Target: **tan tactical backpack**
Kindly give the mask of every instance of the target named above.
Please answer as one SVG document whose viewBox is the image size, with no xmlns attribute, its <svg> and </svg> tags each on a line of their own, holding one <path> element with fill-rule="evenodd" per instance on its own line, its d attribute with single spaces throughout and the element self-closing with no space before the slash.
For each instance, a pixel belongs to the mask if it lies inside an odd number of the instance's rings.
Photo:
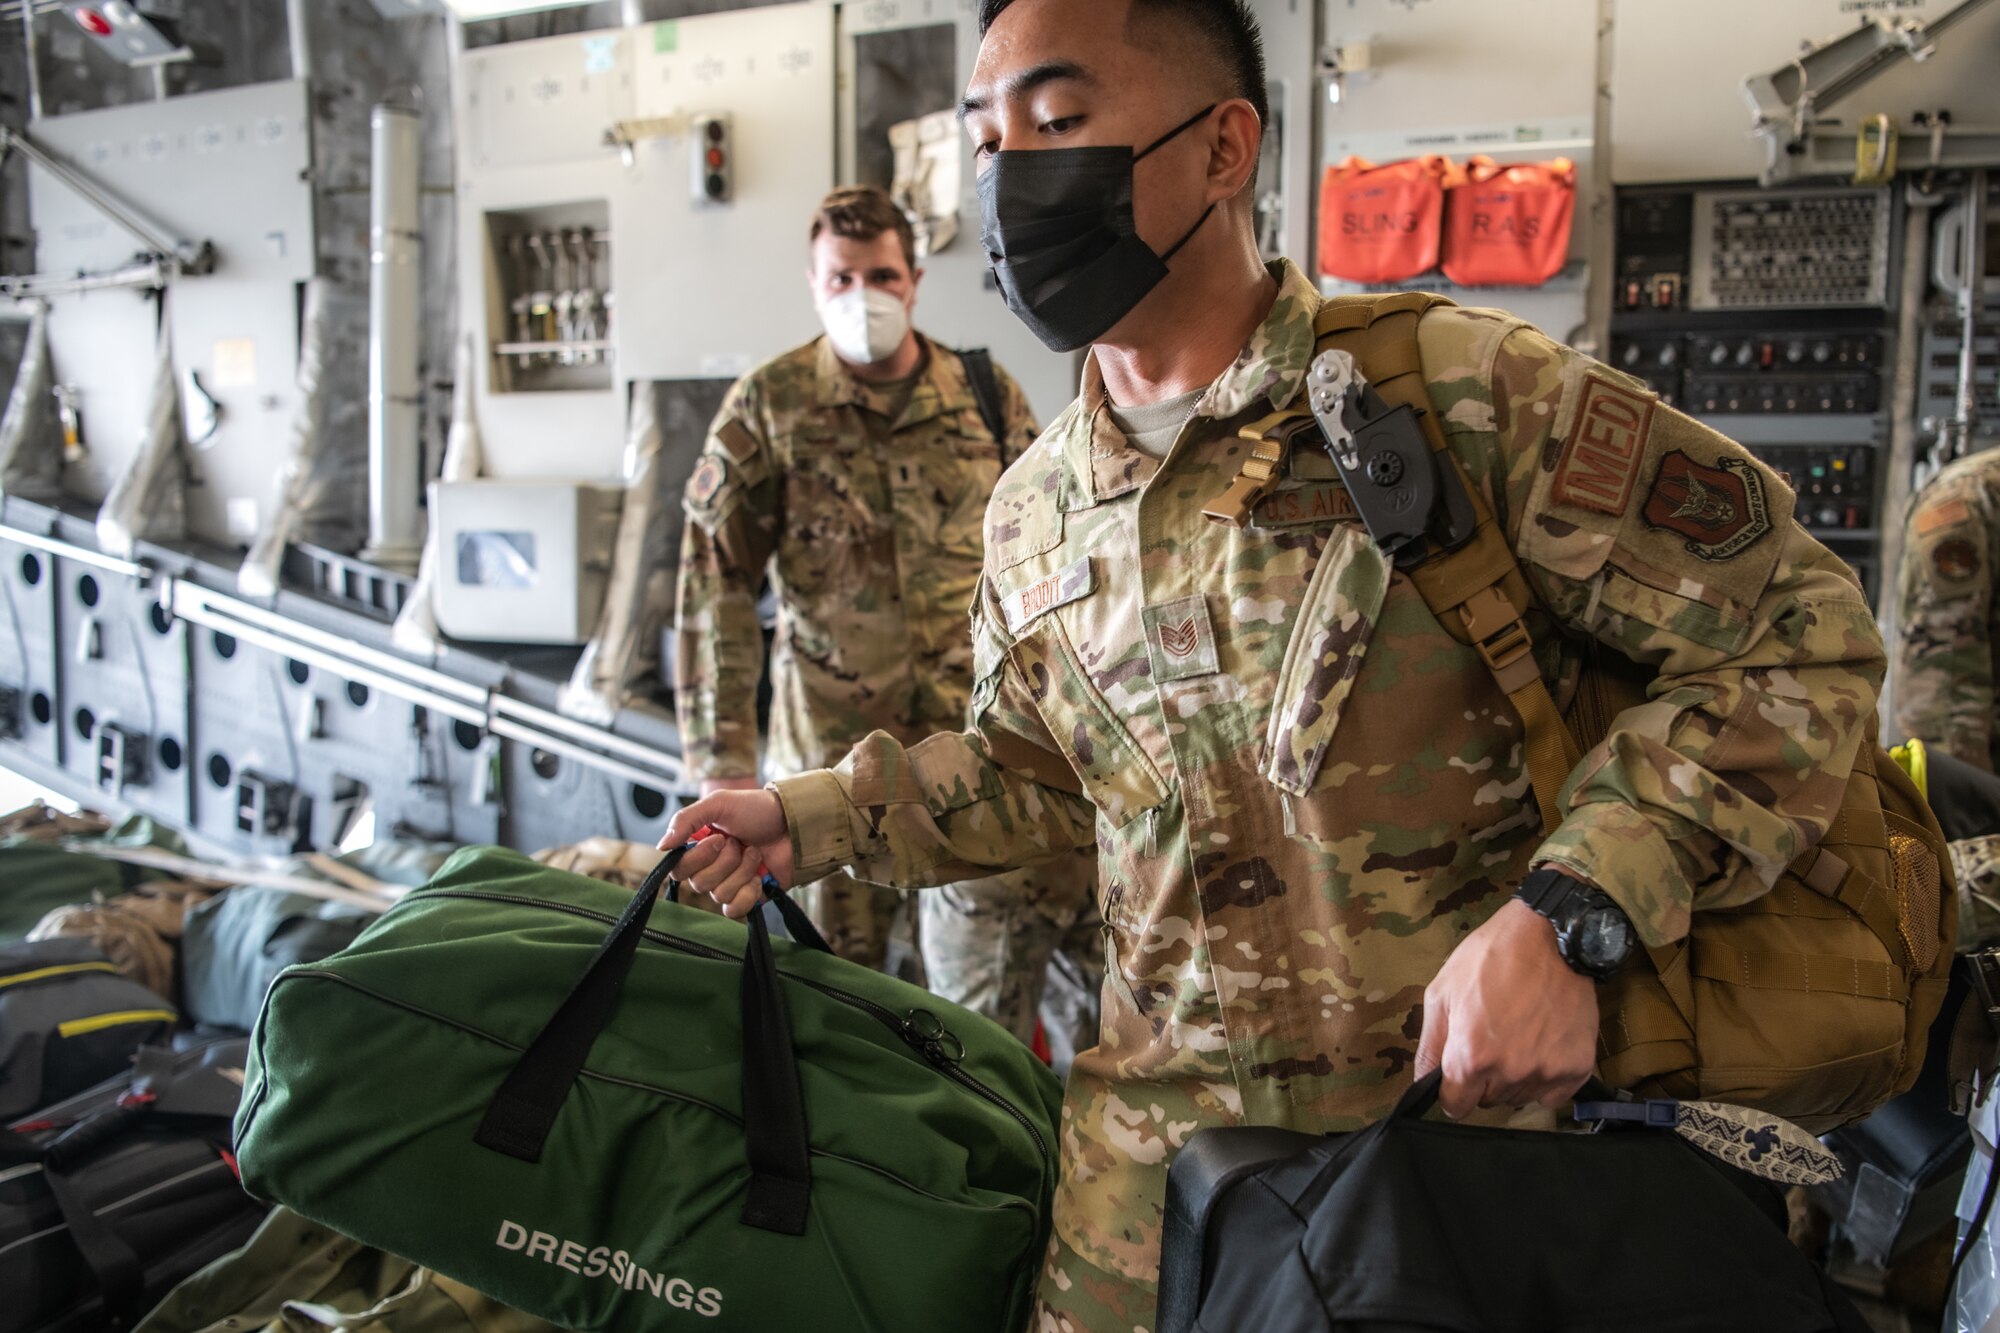
<svg viewBox="0 0 2000 1333">
<path fill-rule="evenodd" d="M 1785 871 L 1769 894 L 1740 908 L 1695 912 L 1690 935 L 1673 946 L 1650 950 L 1601 988 L 1600 1077 L 1640 1095 L 1724 1101 L 1779 1114 L 1817 1133 L 1859 1118 L 1911 1087 L 1923 1062 L 1928 1031 L 1942 1004 L 1954 952 L 1956 907 L 1943 835 L 1922 794 L 1878 744 L 1873 716 L 1839 815 L 1820 844 Z M 1649 671 L 1608 651 L 1588 653 L 1567 713 L 1559 709 L 1535 665 L 1523 612 L 1533 597 L 1502 531 L 1468 481 L 1480 524 L 1472 540 L 1406 571 L 1446 631 L 1479 652 L 1524 719 L 1528 767 L 1546 830 L 1558 826 L 1558 793 L 1585 748 L 1597 745 L 1624 708 L 1645 701 Z M 1417 321 L 1445 298 L 1412 293 L 1330 301 L 1317 320 L 1318 347 L 1348 351 L 1386 404 L 1416 408 L 1431 449 L 1455 469 L 1428 399 L 1417 340 Z M 1243 432 L 1277 441 L 1291 438 L 1276 416 Z"/>
</svg>

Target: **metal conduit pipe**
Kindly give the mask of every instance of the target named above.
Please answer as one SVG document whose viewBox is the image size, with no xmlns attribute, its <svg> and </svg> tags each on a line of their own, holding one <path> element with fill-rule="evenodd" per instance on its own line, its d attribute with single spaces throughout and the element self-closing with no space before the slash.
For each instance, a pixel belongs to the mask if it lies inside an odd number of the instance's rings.
<svg viewBox="0 0 2000 1333">
<path fill-rule="evenodd" d="M 369 363 L 369 546 L 364 558 L 384 567 L 407 570 L 416 567 L 424 537 L 421 508 L 422 460 L 419 436 L 420 278 L 420 118 L 414 109 L 382 103 L 372 113 L 373 146 Z"/>
<path fill-rule="evenodd" d="M 42 95 L 38 65 L 38 46 L 35 22 L 36 7 L 32 2 L 21 5 L 21 19 L 24 37 L 24 59 L 27 73 L 28 117 L 30 124 L 43 117 Z"/>
<path fill-rule="evenodd" d="M 1892 743 L 1905 739 L 1895 726 L 1896 646 L 1900 638 L 1900 572 L 1905 540 L 1904 518 L 1913 492 L 1922 432 L 1919 416 L 1921 393 L 1920 352 L 1927 309 L 1930 245 L 1936 202 L 1912 189 L 1907 192 L 1901 278 L 1889 428 L 1889 453 L 1878 525 L 1882 534 L 1877 596 L 1878 623 L 1891 650 L 1889 672 L 1879 701 L 1883 736 Z"/>
<path fill-rule="evenodd" d="M 293 79 L 309 79 L 311 72 L 311 47 L 306 15 L 306 0 L 286 0 L 287 28 Z"/>
<path fill-rule="evenodd" d="M 1979 413 L 1977 339 L 1984 306 L 1985 242 L 1988 202 L 1988 172 L 1983 167 L 1971 171 L 1966 189 L 1962 269 L 1964 277 L 1958 303 L 1961 320 L 1961 343 L 1955 417 L 1957 424 L 1956 446 L 1960 454 L 1970 452 L 1972 440 L 1982 433 Z"/>
</svg>

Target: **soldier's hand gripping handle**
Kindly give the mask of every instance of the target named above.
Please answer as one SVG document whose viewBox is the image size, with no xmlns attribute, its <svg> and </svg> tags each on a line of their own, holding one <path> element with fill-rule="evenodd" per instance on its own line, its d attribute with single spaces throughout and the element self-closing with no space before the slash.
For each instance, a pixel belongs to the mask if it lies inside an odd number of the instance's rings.
<svg viewBox="0 0 2000 1333">
<path fill-rule="evenodd" d="M 767 871 L 780 887 L 791 887 L 793 875 L 792 847 L 783 806 L 773 791 L 719 791 L 678 811 L 658 846 L 663 850 L 695 841 L 676 871 L 681 881 L 711 896 L 730 918 L 741 919 L 765 900 L 761 882 Z"/>
<path fill-rule="evenodd" d="M 1440 1067 L 1444 1076 L 1439 1105 L 1450 1117 L 1461 1118 L 1480 1108 L 1554 1106 L 1570 1098 L 1594 1070 L 1599 1017 L 1595 982 L 1571 970 L 1558 951 L 1550 923 L 1516 898 L 1460 943 L 1426 991 L 1422 1032 L 1414 1069 L 1417 1079 Z"/>
</svg>

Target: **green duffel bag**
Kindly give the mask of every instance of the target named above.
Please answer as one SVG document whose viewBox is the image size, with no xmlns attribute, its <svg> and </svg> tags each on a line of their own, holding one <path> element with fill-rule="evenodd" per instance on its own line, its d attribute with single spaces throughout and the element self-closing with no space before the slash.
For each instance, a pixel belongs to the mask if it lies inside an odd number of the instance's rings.
<svg viewBox="0 0 2000 1333">
<path fill-rule="evenodd" d="M 186 1012 L 191 1021 L 211 1027 L 247 1031 L 254 1023 L 271 983 L 289 965 L 319 961 L 351 945 L 375 916 L 354 906 L 272 888 L 245 885 L 214 896 L 187 914 L 182 936 L 182 990 Z"/>
<path fill-rule="evenodd" d="M 526 1312 L 573 1330 L 813 1330 L 817 1333 L 1019 1333 L 1026 1325 L 1056 1178 L 1057 1079 L 1001 1027 L 919 989 L 832 956 L 788 897 L 775 896 L 799 945 L 772 941 L 759 913 L 746 926 L 656 898 L 680 856 L 670 853 L 636 895 L 496 849 L 463 852 L 338 956 L 281 973 L 258 1020 L 235 1141 L 246 1187 L 369 1246 L 404 1256 Z"/>
<path fill-rule="evenodd" d="M 66 816 L 39 804 L 5 818 L 6 826 L 24 830 L 0 838 L 0 944 L 18 943 L 53 909 L 118 895 L 159 874 L 71 848 L 95 845 L 127 849 L 152 848 L 185 855 L 186 845 L 177 833 L 142 816 L 130 816 L 115 826 L 105 828 L 92 816 Z"/>
</svg>

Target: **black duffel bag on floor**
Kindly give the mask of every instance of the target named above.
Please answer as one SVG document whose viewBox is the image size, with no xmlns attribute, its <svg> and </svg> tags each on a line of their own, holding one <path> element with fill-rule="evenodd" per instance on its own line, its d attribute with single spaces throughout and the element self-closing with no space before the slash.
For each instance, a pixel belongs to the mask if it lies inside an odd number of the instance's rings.
<svg viewBox="0 0 2000 1333">
<path fill-rule="evenodd" d="M 168 1001 L 122 975 L 91 940 L 56 938 L 0 947 L 0 1121 L 21 1116 L 91 1088 L 127 1069 L 135 1052 L 148 1042 L 162 1040 L 178 1018 Z"/>
<path fill-rule="evenodd" d="M 1361 1132 L 1323 1137 L 1258 1127 L 1206 1130 L 1193 1136 L 1170 1170 L 1156 1333 L 1837 1333 L 1868 1333 L 1868 1324 L 1786 1237 L 1782 1200 L 1775 1190 L 1712 1159 L 1667 1130 L 1639 1128 L 1561 1135 L 1424 1121 L 1437 1097 L 1436 1074 L 1416 1084 L 1387 1118 Z"/>
<path fill-rule="evenodd" d="M 94 1333 L 129 1326 L 184 1279 L 246 1242 L 268 1209 L 241 1189 L 228 1147 L 247 1051 L 248 1039 L 232 1038 L 180 1052 L 150 1047 L 141 1051 L 133 1070 L 0 1132 L 0 1333 Z"/>
</svg>

